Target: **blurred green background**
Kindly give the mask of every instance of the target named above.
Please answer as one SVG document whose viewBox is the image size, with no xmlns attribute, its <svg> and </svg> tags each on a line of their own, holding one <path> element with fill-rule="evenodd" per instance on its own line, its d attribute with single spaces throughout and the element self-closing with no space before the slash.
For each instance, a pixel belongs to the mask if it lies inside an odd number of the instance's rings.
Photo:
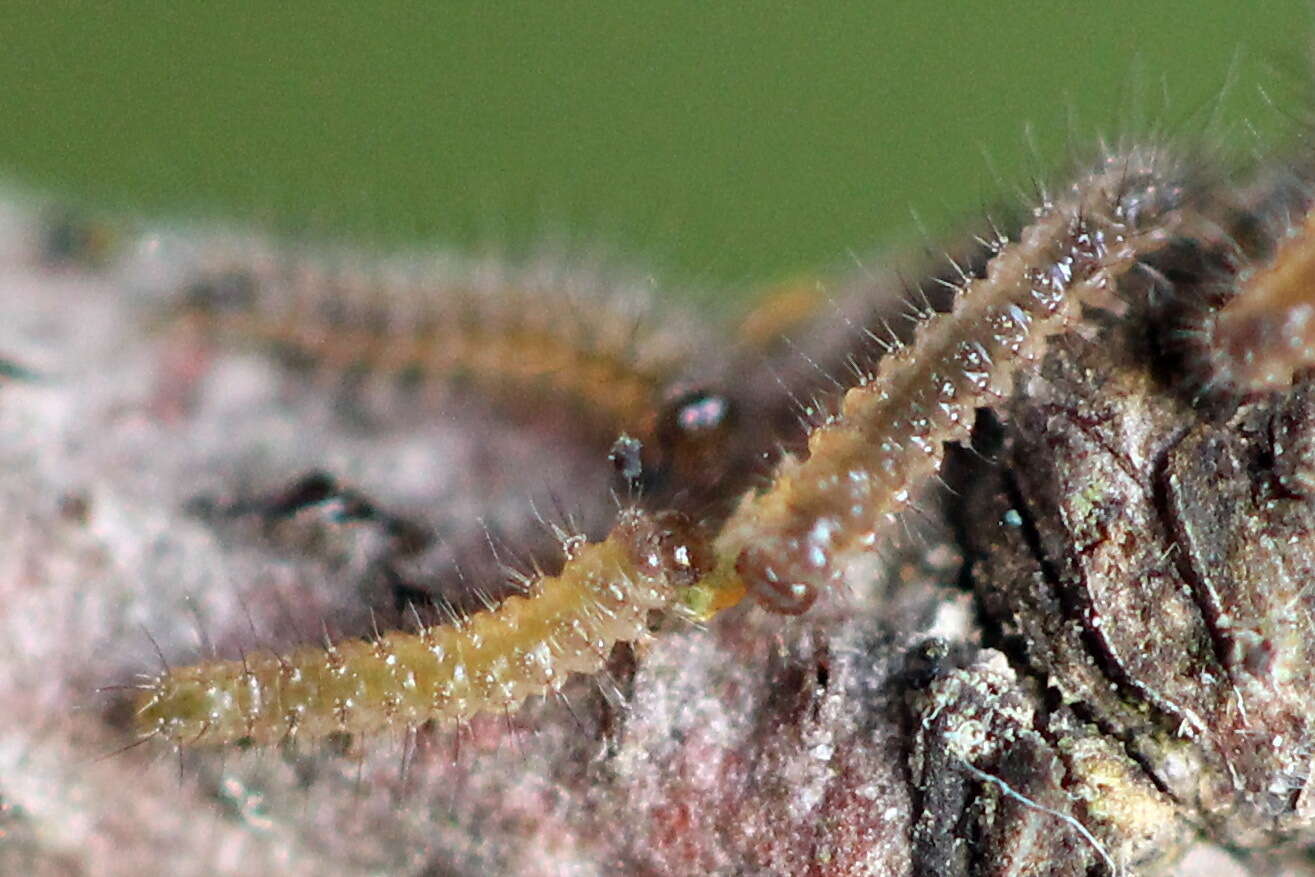
<svg viewBox="0 0 1315 877">
<path fill-rule="evenodd" d="M 1003 193 L 984 154 L 1009 184 L 1063 161 L 1074 117 L 1080 142 L 1099 130 L 1117 133 L 1163 118 L 1174 131 L 1200 131 L 1231 76 L 1223 107 L 1231 138 L 1246 142 L 1245 120 L 1271 132 L 1300 112 L 1311 23 L 1306 0 L 1104 0 L 1100 3 L 1039 3 L 1035 0 L 722 3 L 583 2 L 283 3 L 70 3 L 6 0 L 0 71 L 0 172 L 31 187 L 100 205 L 169 215 L 198 213 L 380 242 L 428 239 L 468 247 L 493 243 L 514 250 L 550 234 L 632 255 L 674 284 L 744 288 L 870 251 L 877 242 L 919 235 L 911 210 L 932 233 Z M 1031 123 L 1040 157 L 1030 154 L 1023 131 Z"/>
</svg>

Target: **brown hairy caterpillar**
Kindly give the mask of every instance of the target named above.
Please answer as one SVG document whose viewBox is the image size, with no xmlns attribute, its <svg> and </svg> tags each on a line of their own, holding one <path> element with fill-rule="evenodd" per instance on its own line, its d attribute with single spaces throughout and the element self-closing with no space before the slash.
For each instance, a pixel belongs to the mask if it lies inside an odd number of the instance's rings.
<svg viewBox="0 0 1315 877">
<path fill-rule="evenodd" d="M 1101 169 L 1055 199 L 1045 197 L 1021 239 L 1013 244 L 1000 237 L 982 278 L 964 276 L 949 313 L 923 312 L 912 344 L 899 345 L 845 394 L 838 411 L 809 434 L 807 459 L 783 461 L 770 488 L 741 502 L 717 539 L 718 559 L 729 581 L 731 564 L 747 590 L 774 611 L 798 614 L 816 600 L 819 586 L 838 575 L 837 555 L 874 545 L 878 528 L 893 521 L 940 466 L 944 443 L 967 438 L 975 408 L 1007 396 L 1016 370 L 1038 361 L 1049 337 L 1075 329 L 1084 305 L 1111 305 L 1120 278 L 1169 241 L 1180 221 L 1185 192 L 1165 156 L 1151 150 L 1107 157 Z"/>
<path fill-rule="evenodd" d="M 649 612 L 671 609 L 682 587 L 707 572 L 704 550 L 689 522 L 676 512 L 652 516 L 633 509 L 623 512 L 608 539 L 594 545 L 563 536 L 568 562 L 560 575 L 541 577 L 524 596 L 511 596 L 496 607 L 449 624 L 424 628 L 415 633 L 391 632 L 369 641 L 354 640 L 304 648 L 287 655 L 257 652 L 236 661 L 209 662 L 167 671 L 142 685 L 135 716 L 142 738 L 160 737 L 179 744 L 269 743 L 318 739 L 337 733 L 358 735 L 401 726 L 412 728 L 430 720 L 463 722 L 479 714 L 511 710 L 527 697 L 558 691 L 572 673 L 599 673 L 616 642 L 639 642 L 647 636 Z"/>
<path fill-rule="evenodd" d="M 707 346 L 698 327 L 652 310 L 643 283 L 607 280 L 590 272 L 567 271 L 546 263 L 516 270 L 483 266 L 397 266 L 353 267 L 346 256 L 333 260 L 292 254 L 230 255 L 220 252 L 202 256 L 202 266 L 188 281 L 175 316 L 215 340 L 265 349 L 334 380 L 394 379 L 402 389 L 438 385 L 469 386 L 520 421 L 556 408 L 566 411 L 573 426 L 596 435 L 603 449 L 622 431 L 643 439 L 649 476 L 674 467 L 690 472 L 697 466 L 675 458 L 693 453 L 700 462 L 708 453 L 678 448 L 682 434 L 695 434 L 695 447 L 717 430 L 685 427 L 692 414 L 697 422 L 700 385 L 713 377 L 700 373 L 696 351 Z"/>
</svg>

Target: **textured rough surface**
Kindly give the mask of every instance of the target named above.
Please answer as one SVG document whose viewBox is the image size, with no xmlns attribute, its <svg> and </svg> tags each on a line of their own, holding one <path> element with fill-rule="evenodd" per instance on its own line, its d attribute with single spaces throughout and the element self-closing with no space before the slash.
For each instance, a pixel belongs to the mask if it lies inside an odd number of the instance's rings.
<svg viewBox="0 0 1315 877">
<path fill-rule="evenodd" d="M 1010 423 L 984 444 L 999 444 L 994 465 L 965 462 L 967 504 L 961 517 L 970 557 L 970 578 L 999 629 L 991 640 L 1046 684 L 1059 708 L 1029 723 L 1064 762 L 1073 808 L 1127 843 L 1136 832 L 1146 832 L 1142 856 L 1166 855 L 1199 825 L 1238 848 L 1261 848 L 1311 830 L 1304 791 L 1315 734 L 1315 710 L 1311 703 L 1310 581 L 1315 580 L 1315 505 L 1285 489 L 1276 468 L 1275 425 L 1309 417 L 1309 383 L 1290 394 L 1259 397 L 1225 422 L 1209 422 L 1135 365 L 1146 360 L 1146 332 L 1135 325 L 1104 334 L 1099 345 L 1075 339 L 1063 357 L 1053 357 L 1003 413 Z M 1109 764 L 1085 765 L 1073 757 L 1086 725 L 1117 745 L 1105 755 L 1124 777 L 1114 780 Z"/>
</svg>

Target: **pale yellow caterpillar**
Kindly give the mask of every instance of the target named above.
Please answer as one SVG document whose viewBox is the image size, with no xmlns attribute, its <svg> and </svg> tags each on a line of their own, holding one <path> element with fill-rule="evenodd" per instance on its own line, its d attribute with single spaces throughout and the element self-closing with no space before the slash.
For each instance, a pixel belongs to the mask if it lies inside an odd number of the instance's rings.
<svg viewBox="0 0 1315 877">
<path fill-rule="evenodd" d="M 557 692 L 572 674 L 597 674 L 618 642 L 638 642 L 648 636 L 649 612 L 672 609 L 686 585 L 706 572 L 706 552 L 698 532 L 684 517 L 674 513 L 651 515 L 630 509 L 623 513 L 608 538 L 595 544 L 567 541 L 568 560 L 559 575 L 542 577 L 528 594 L 510 597 L 497 607 L 451 624 L 424 628 L 415 633 L 392 632 L 372 640 L 354 640 L 300 649 L 284 656 L 260 651 L 237 660 L 215 661 L 167 670 L 145 683 L 137 699 L 136 724 L 141 738 L 159 737 L 182 745 L 248 742 L 257 745 L 415 727 L 427 721 L 462 722 L 479 714 L 513 709 L 527 697 Z"/>
</svg>

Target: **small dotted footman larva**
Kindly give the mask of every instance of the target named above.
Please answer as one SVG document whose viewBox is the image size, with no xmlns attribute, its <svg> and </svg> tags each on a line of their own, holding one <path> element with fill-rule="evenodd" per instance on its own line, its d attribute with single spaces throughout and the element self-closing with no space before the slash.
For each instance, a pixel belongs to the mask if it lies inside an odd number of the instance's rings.
<svg viewBox="0 0 1315 877">
<path fill-rule="evenodd" d="M 528 422 L 547 409 L 561 409 L 603 449 L 623 430 L 643 438 L 650 476 L 670 467 L 692 468 L 686 458 L 707 456 L 698 449 L 717 436 L 706 411 L 691 407 L 701 388 L 689 382 L 699 378 L 699 329 L 653 310 L 642 285 L 544 264 L 514 270 L 460 265 L 352 266 L 310 255 L 242 257 L 222 251 L 208 254 L 187 281 L 176 316 L 208 337 L 276 352 L 289 361 L 343 380 L 367 375 L 393 379 L 401 386 L 436 384 L 470 386 L 514 418 Z M 672 431 L 695 436 L 686 449 Z"/>
<path fill-rule="evenodd" d="M 1168 157 L 1147 150 L 1109 157 L 1100 170 L 1053 199 L 1047 197 L 1017 243 L 1001 241 L 982 278 L 966 279 L 948 314 L 926 313 L 912 344 L 892 352 L 843 399 L 839 411 L 809 435 L 807 460 L 785 460 L 770 488 L 741 502 L 717 540 L 719 561 L 732 564 L 748 589 L 766 606 L 787 613 L 803 612 L 816 600 L 819 588 L 838 574 L 836 555 L 871 546 L 939 467 L 945 442 L 966 439 L 975 409 L 1007 395 L 1016 371 L 1039 360 L 1049 337 L 1072 330 L 1080 320 L 1082 306 L 1115 302 L 1119 278 L 1171 239 L 1186 195 Z"/>
<path fill-rule="evenodd" d="M 359 734 L 400 727 L 413 727 L 430 720 L 465 721 L 479 714 L 514 708 L 527 697 L 557 691 L 572 673 L 597 674 L 617 642 L 635 642 L 647 636 L 649 612 L 671 609 L 682 588 L 705 572 L 707 560 L 695 529 L 678 513 L 651 515 L 632 510 L 623 513 L 608 539 L 595 545 L 567 540 L 568 563 L 559 575 L 543 577 L 525 596 L 512 596 L 495 608 L 448 625 L 300 649 L 285 656 L 259 651 L 236 661 L 210 662 L 167 671 L 145 684 L 138 700 L 137 723 L 143 736 L 158 736 L 181 744 L 272 743 L 293 739 L 313 740 L 337 733 Z"/>
</svg>

